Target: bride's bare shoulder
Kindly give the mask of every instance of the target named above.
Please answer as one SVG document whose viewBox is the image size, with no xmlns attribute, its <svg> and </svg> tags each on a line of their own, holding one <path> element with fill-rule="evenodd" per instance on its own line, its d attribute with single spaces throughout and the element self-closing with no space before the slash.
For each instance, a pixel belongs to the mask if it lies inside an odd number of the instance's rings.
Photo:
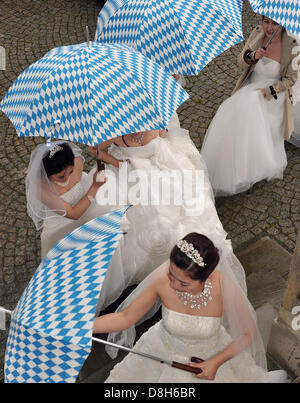
<svg viewBox="0 0 300 403">
<path fill-rule="evenodd" d="M 210 281 L 213 283 L 214 287 L 217 286 L 219 287 L 221 283 L 221 272 L 218 270 L 214 270 L 209 277 Z"/>
</svg>

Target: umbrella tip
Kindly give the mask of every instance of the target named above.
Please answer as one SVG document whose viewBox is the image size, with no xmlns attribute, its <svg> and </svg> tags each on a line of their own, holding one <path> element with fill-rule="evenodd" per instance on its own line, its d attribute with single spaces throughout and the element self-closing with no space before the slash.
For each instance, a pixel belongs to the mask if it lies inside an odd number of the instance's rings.
<svg viewBox="0 0 300 403">
<path fill-rule="evenodd" d="M 12 311 L 6 309 L 0 306 L 0 330 L 6 330 L 6 314 L 12 315 Z"/>
<path fill-rule="evenodd" d="M 87 25 L 86 28 L 86 37 L 87 47 L 90 47 L 89 33 L 89 29 Z"/>
</svg>

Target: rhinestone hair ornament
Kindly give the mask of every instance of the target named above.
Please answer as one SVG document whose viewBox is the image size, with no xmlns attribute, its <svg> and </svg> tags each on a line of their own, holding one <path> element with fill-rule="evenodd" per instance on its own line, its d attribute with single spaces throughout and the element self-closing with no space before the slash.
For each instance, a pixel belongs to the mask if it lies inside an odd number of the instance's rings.
<svg viewBox="0 0 300 403">
<path fill-rule="evenodd" d="M 49 154 L 49 158 L 52 158 L 55 154 L 57 152 L 64 149 L 63 148 L 63 147 L 60 146 L 56 144 L 56 145 L 53 146 L 53 149 L 52 147 Z"/>
<path fill-rule="evenodd" d="M 195 263 L 199 265 L 200 267 L 204 267 L 206 265 L 205 264 L 198 250 L 195 249 L 192 243 L 189 243 L 185 240 L 181 240 L 177 242 L 177 247 L 187 256 Z"/>
</svg>

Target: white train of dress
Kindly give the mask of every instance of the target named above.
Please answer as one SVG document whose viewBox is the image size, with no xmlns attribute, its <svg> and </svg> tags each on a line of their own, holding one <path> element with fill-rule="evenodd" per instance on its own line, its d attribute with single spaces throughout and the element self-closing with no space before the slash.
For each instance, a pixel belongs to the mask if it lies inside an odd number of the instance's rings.
<svg viewBox="0 0 300 403">
<path fill-rule="evenodd" d="M 258 181 L 265 179 L 282 178 L 287 162 L 284 146 L 285 96 L 284 92 L 278 94 L 278 99 L 267 100 L 262 95 L 259 89 L 268 87 L 276 82 L 280 77 L 280 63 L 264 56 L 257 64 L 251 76 L 237 92 L 221 104 L 207 131 L 201 152 L 207 166 L 211 183 L 216 195 L 230 195 L 245 191 Z"/>
<path fill-rule="evenodd" d="M 223 318 L 217 317 L 197 316 L 175 312 L 162 305 L 162 319 L 143 334 L 134 347 L 135 350 L 153 355 L 169 361 L 176 361 L 186 364 L 190 363 L 190 358 L 194 356 L 207 360 L 225 349 L 231 342 L 231 338 L 221 323 Z M 197 378 L 193 374 L 150 359 L 129 353 L 123 360 L 114 367 L 106 381 L 108 383 L 183 383 L 208 382 Z M 276 371 L 268 372 L 257 365 L 249 353 L 243 351 L 219 367 L 214 382 L 230 383 L 263 382 L 285 382 L 287 378 L 285 371 Z"/>
</svg>

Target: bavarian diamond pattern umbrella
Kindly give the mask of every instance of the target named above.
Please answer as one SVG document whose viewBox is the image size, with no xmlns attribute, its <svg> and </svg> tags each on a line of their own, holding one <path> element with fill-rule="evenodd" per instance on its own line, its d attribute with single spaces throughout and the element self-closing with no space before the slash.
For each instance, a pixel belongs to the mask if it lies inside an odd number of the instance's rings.
<svg viewBox="0 0 300 403">
<path fill-rule="evenodd" d="M 250 3 L 254 11 L 260 14 L 264 15 L 277 22 L 281 25 L 285 27 L 288 31 L 300 37 L 300 0 L 249 0 Z"/>
<path fill-rule="evenodd" d="M 171 74 L 178 74 L 193 75 L 197 74 L 215 57 L 233 45 L 243 40 L 241 17 L 243 0 L 111 0 L 107 0 L 99 15 L 98 19 L 95 40 L 104 43 L 121 43 L 133 47 L 162 66 Z"/>
<path fill-rule="evenodd" d="M 176 81 L 158 65 L 138 52 L 125 46 L 110 44 L 102 44 L 90 42 L 71 46 L 58 48 L 48 53 L 41 59 L 30 66 L 17 78 L 0 104 L 0 108 L 10 119 L 14 125 L 19 136 L 38 136 L 53 137 L 91 145 L 95 145 L 113 137 L 146 130 L 165 129 L 170 118 L 183 101 L 189 97 Z"/>
<path fill-rule="evenodd" d="M 75 230 L 57 244 L 45 257 L 26 289 L 13 313 L 7 345 L 5 359 L 5 378 L 7 383 L 71 383 L 75 381 L 82 366 L 90 351 L 93 323 L 97 303 L 106 272 L 113 254 L 122 236 L 120 228 L 120 222 L 126 207 L 95 219 Z"/>
</svg>

